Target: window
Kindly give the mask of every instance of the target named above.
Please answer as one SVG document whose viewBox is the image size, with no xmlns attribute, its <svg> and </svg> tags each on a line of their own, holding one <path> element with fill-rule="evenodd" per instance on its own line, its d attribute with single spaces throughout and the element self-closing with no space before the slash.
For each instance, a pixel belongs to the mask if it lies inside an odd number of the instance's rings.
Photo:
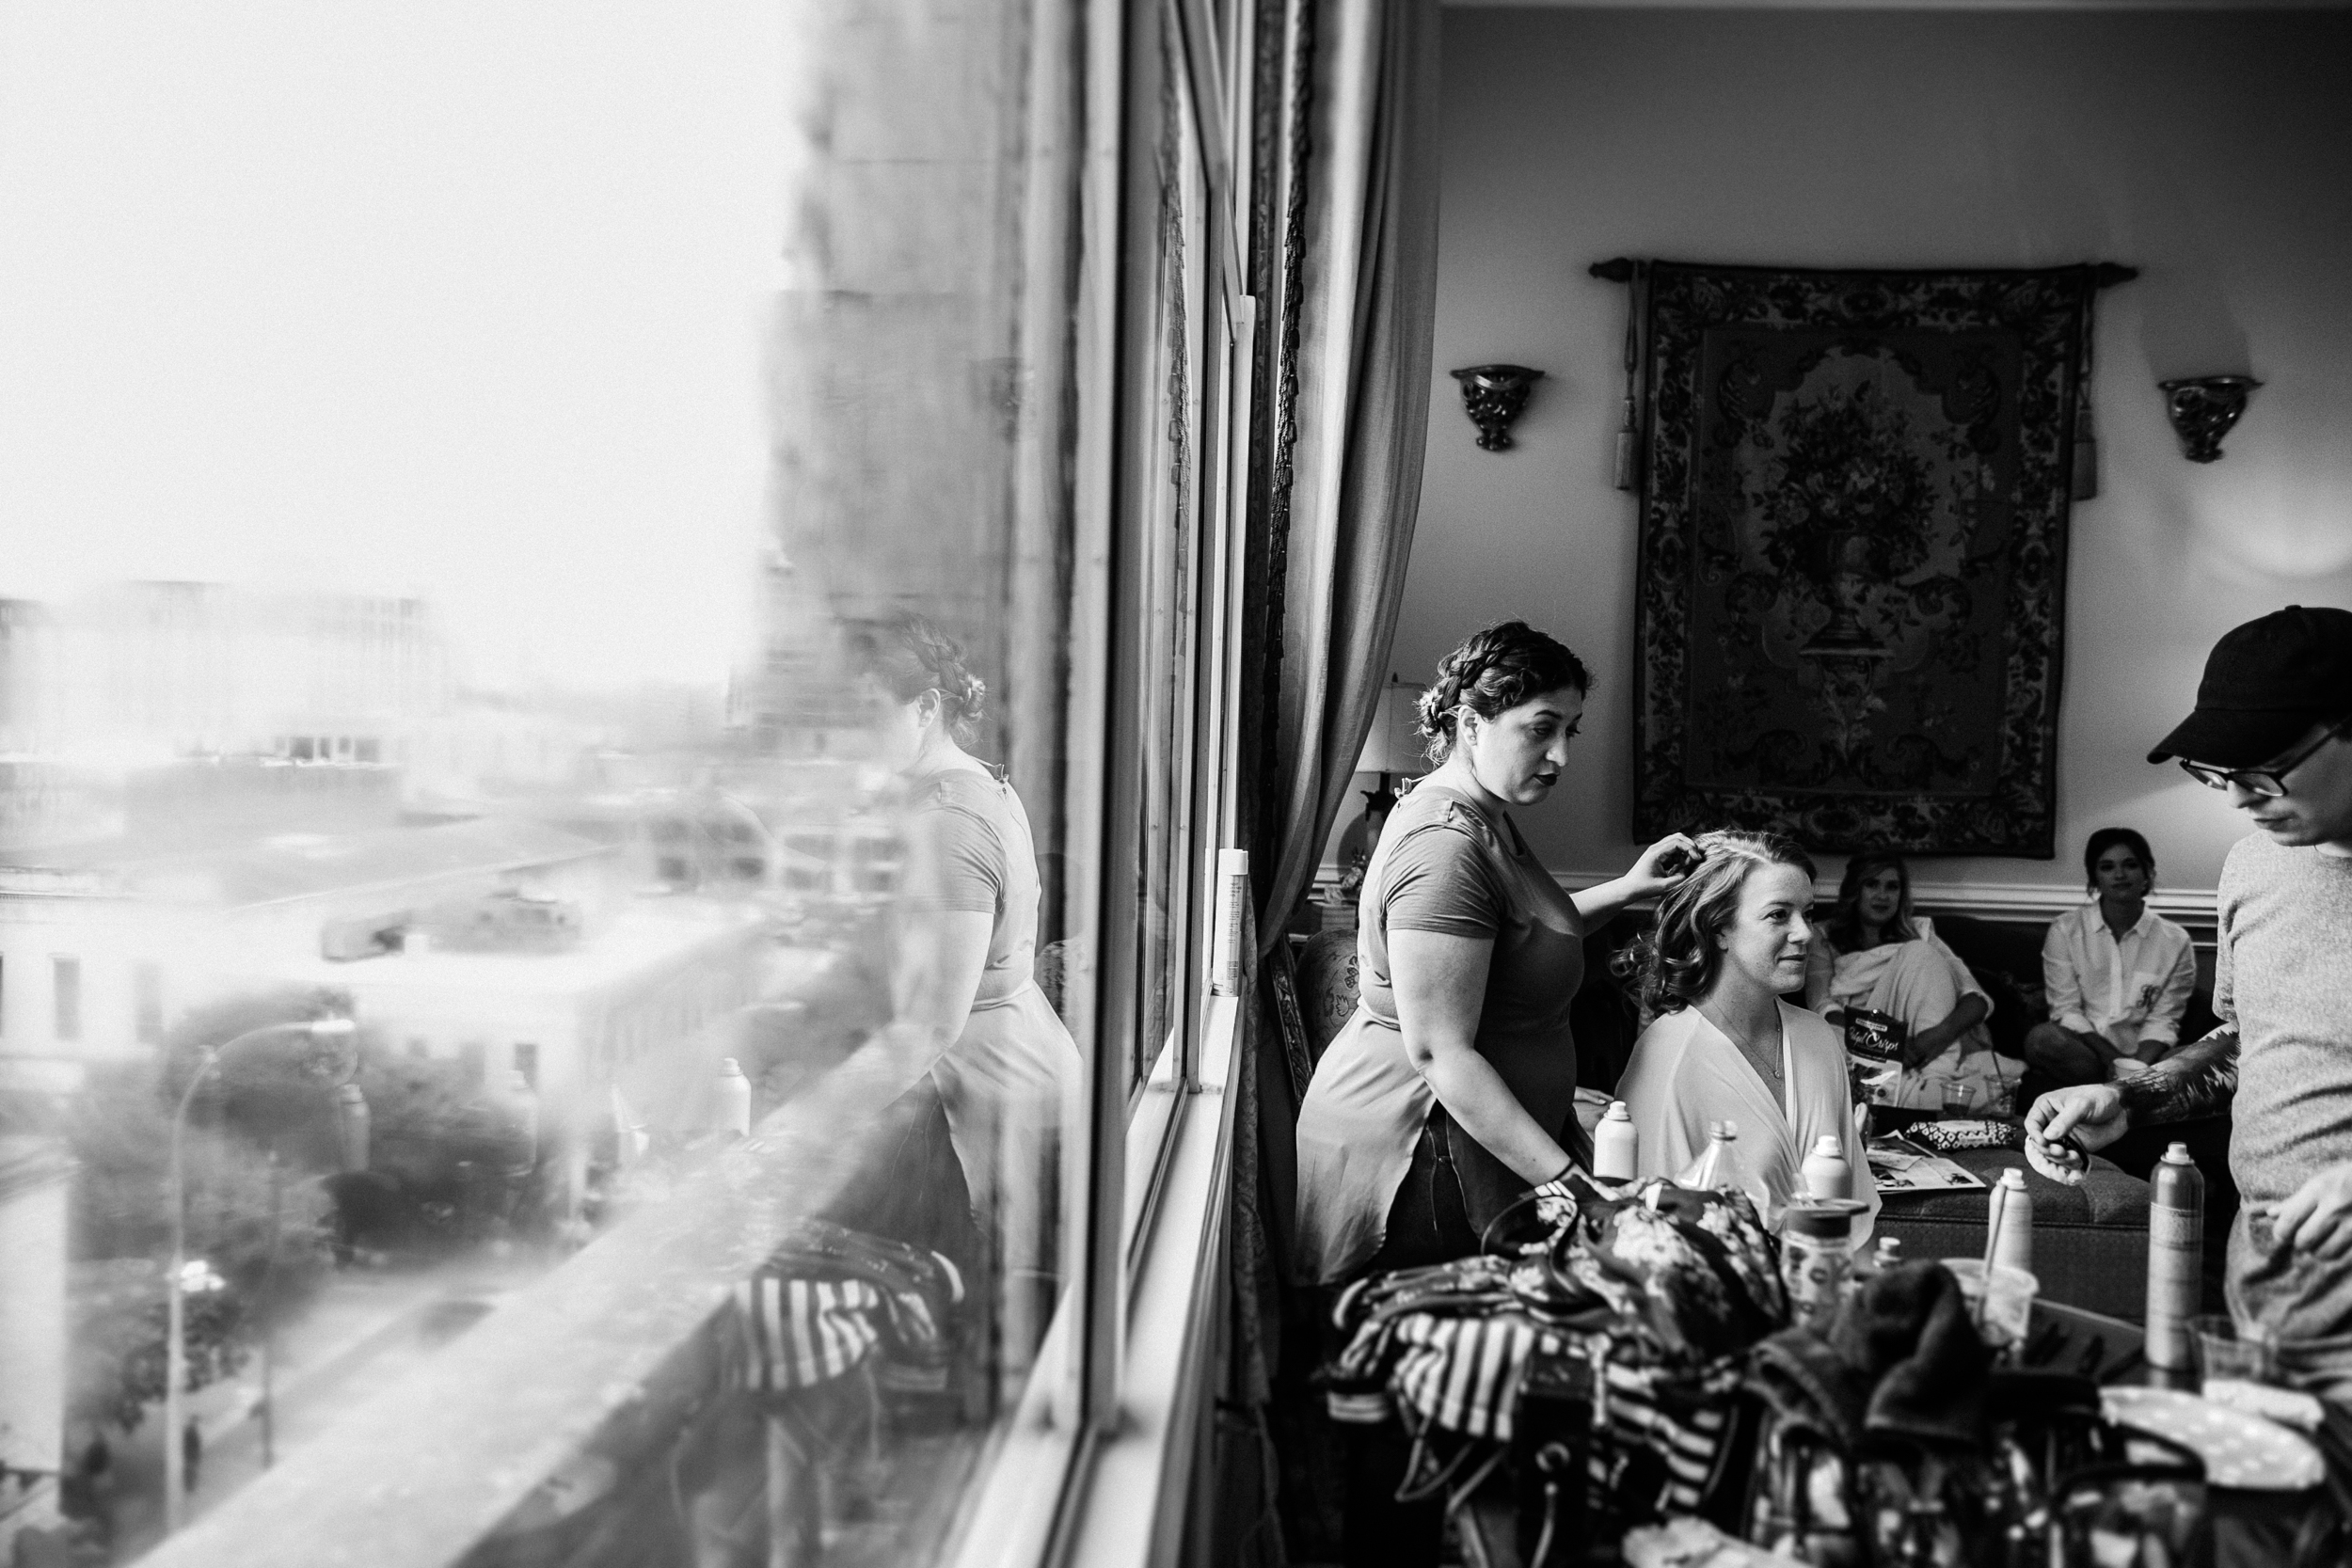
<svg viewBox="0 0 2352 1568">
<path fill-rule="evenodd" d="M 56 955 L 53 959 L 54 1036 L 59 1042 L 75 1042 L 81 1038 L 82 973 L 79 958 Z"/>
<path fill-rule="evenodd" d="M 133 716 L 63 736 L 93 753 L 183 754 L 199 731 L 227 757 L 378 762 L 357 726 L 409 737 L 414 763 L 394 781 L 277 768 L 171 850 L 170 897 L 133 911 L 174 942 L 172 1022 L 159 969 L 134 972 L 138 1038 L 167 1048 L 93 1073 L 93 1090 L 167 1133 L 186 1060 L 217 1060 L 185 1103 L 202 1199 L 161 1197 L 230 1294 L 208 1328 L 256 1352 L 314 1313 L 359 1349 L 338 1383 L 381 1390 L 366 1402 L 279 1383 L 274 1465 L 200 1467 L 195 1506 L 212 1521 L 161 1544 L 174 1568 L 251 1551 L 330 1497 L 338 1529 L 389 1544 L 429 1520 L 449 1562 L 936 1561 L 1008 1510 L 1047 1521 L 1120 1408 L 1131 1165 L 1147 1168 L 1182 1116 L 1199 1015 L 1206 872 L 1221 820 L 1218 718 L 1234 558 L 1232 428 L 1247 415 L 1228 124 L 1232 41 L 1189 36 L 1177 5 L 979 0 L 952 9 L 726 0 L 690 16 L 370 8 L 286 34 L 251 1 L 147 30 L 59 38 L 24 72 L 120 229 L 88 242 L 144 260 L 167 224 L 198 252 L 192 272 L 140 260 L 117 295 L 62 259 L 43 297 L 56 353 L 125 341 L 124 302 L 162 289 L 135 359 L 82 367 L 72 385 L 184 394 L 221 468 L 191 499 L 189 523 L 84 563 L 145 618 L 65 606 Z M 186 1378 L 147 1400 L 147 1318 L 75 1349 L 146 1430 L 181 1429 Z M 351 908 L 400 910 L 450 939 L 329 968 L 317 933 Z M 157 1258 L 153 1212 L 73 1244 L 61 1277 L 187 1278 Z M 405 1270 L 335 1269 L 353 1256 L 444 1264 L 453 1280 L 495 1280 L 500 1305 L 453 1304 L 419 1346 Z M 450 915 L 493 888 L 563 889 L 565 940 Z M 0 399 L 0 446 L 42 451 L 73 428 L 146 428 L 109 404 L 51 430 Z M 125 102 L 105 63 L 166 51 L 169 103 Z M 190 1363 L 205 1410 L 256 1399 L 233 1353 Z M 141 517 L 172 452 L 76 502 Z M 43 217 L 54 183 L 0 163 L 0 219 Z M 139 1473 L 167 1524 L 190 1497 L 175 1446 Z M 400 1496 L 354 1481 L 356 1455 L 403 1454 Z M 205 331 L 197 319 L 272 321 L 270 334 Z"/>
<path fill-rule="evenodd" d="M 164 1005 L 161 968 L 153 962 L 140 961 L 134 966 L 134 1030 L 135 1038 L 143 1043 L 154 1043 L 162 1037 L 164 1023 Z"/>
</svg>

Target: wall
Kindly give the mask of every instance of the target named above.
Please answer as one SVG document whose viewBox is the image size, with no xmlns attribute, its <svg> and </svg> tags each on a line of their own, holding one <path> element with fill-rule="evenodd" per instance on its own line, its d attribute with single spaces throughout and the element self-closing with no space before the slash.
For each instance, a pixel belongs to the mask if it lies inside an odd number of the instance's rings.
<svg viewBox="0 0 2352 1568">
<path fill-rule="evenodd" d="M 2239 825 L 2219 800 L 2143 753 L 2189 706 L 2206 649 L 2229 626 L 2290 602 L 2352 606 L 2352 16 L 2312 13 L 1857 13 L 1472 8 L 1445 16 L 1444 202 L 1430 440 L 1421 515 L 1393 668 L 1418 682 L 1470 626 L 1516 613 L 1558 633 L 1597 668 L 1583 740 L 1554 801 L 1525 815 L 1523 830 L 1554 869 L 1573 877 L 1621 871 L 1629 861 L 1634 499 L 1609 487 L 1626 294 L 1584 275 L 1588 262 L 1615 256 L 1784 264 L 2036 265 L 2112 259 L 2142 269 L 2100 306 L 2096 398 L 2104 492 L 2074 509 L 2060 736 L 2058 860 L 1953 859 L 1925 869 L 1922 880 L 2077 887 L 2081 837 L 2109 820 L 2137 825 L 2154 841 L 2165 888 L 2209 889 Z M 2182 460 L 2153 386 L 2163 376 L 2249 371 L 2265 383 L 2217 465 Z M 1481 452 L 1447 369 L 1500 359 L 1547 370 L 1508 453 Z"/>
</svg>

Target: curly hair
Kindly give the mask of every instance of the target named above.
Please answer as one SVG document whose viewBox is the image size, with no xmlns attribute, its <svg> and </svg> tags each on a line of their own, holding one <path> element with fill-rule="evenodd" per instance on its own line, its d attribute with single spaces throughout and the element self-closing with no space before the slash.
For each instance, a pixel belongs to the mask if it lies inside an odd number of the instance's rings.
<svg viewBox="0 0 2352 1568">
<path fill-rule="evenodd" d="M 1488 720 L 1544 693 L 1570 687 L 1581 694 L 1589 690 L 1590 675 L 1584 664 L 1565 645 L 1515 619 L 1475 631 L 1439 663 L 1435 682 L 1419 697 L 1416 726 L 1424 738 L 1426 753 L 1432 762 L 1444 762 L 1455 739 L 1458 710 L 1465 705 Z"/>
<path fill-rule="evenodd" d="M 1862 884 L 1883 870 L 1894 870 L 1899 879 L 1900 892 L 1897 912 L 1881 932 L 1882 938 L 1904 942 L 1915 939 L 1912 888 L 1907 863 L 1901 855 L 1893 851 L 1866 849 L 1853 855 L 1845 866 L 1833 913 L 1821 926 L 1832 943 L 1844 952 L 1858 951 L 1864 944 L 1859 914 L 1859 900 Z"/>
<path fill-rule="evenodd" d="M 1813 861 L 1791 840 L 1772 833 L 1720 831 L 1699 834 L 1693 841 L 1703 858 L 1697 867 L 1662 897 L 1650 931 L 1611 960 L 1613 973 L 1636 982 L 1638 1003 L 1645 1018 L 1677 1011 L 1705 997 L 1723 966 L 1723 949 L 1718 939 L 1735 918 L 1742 890 L 1752 872 L 1773 865 L 1788 865 L 1802 871 L 1809 880 L 1817 874 Z"/>
<path fill-rule="evenodd" d="M 927 619 L 909 611 L 856 629 L 851 638 L 853 655 L 861 671 L 872 676 L 899 703 L 912 703 L 928 691 L 937 691 L 947 731 L 960 745 L 969 745 L 977 735 L 986 695 L 986 684 L 967 668 L 963 648 Z"/>
<path fill-rule="evenodd" d="M 2087 840 L 2084 854 L 2084 863 L 2087 886 L 2095 889 L 2097 884 L 2098 862 L 2108 849 L 2119 847 L 2128 848 L 2139 859 L 2144 872 L 2152 883 L 2155 873 L 2155 861 L 2147 840 L 2137 830 L 2122 827 L 2106 827 L 2093 832 Z"/>
</svg>

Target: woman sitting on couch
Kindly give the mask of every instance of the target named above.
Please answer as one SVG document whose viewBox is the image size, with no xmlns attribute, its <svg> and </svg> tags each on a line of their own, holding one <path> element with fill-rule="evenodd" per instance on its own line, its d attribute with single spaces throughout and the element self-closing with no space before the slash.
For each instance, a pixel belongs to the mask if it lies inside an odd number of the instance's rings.
<svg viewBox="0 0 2352 1568">
<path fill-rule="evenodd" d="M 1632 950 L 1644 1012 L 1658 1015 L 1640 1037 L 1617 1090 L 1636 1125 L 1638 1175 L 1674 1177 L 1707 1147 L 1712 1123 L 1736 1123 L 1743 1182 L 1774 1227 L 1800 1186 L 1801 1163 L 1822 1136 L 1836 1137 L 1852 1171 L 1851 1194 L 1870 1206 L 1853 1234 L 1867 1241 L 1879 1202 L 1851 1107 L 1844 1048 L 1835 1029 L 1795 1003 L 1817 935 L 1806 920 L 1815 868 L 1800 849 L 1778 835 L 1717 831 L 1694 841 L 1705 857 L 1695 871 L 1662 897 L 1651 934 Z"/>
<path fill-rule="evenodd" d="M 2024 1038 L 2027 1061 L 2060 1085 L 2098 1083 L 2145 1070 L 2174 1047 L 2198 977 L 2191 938 L 2183 927 L 2145 908 L 2155 867 L 2146 839 L 2133 829 L 2110 827 L 2093 832 L 2084 849 L 2087 882 L 2095 898 L 2052 923 L 2042 948 L 2042 963 L 2050 1021 L 2034 1026 Z"/>
<path fill-rule="evenodd" d="M 2006 1110 L 2025 1064 L 1995 1056 L 1982 1022 L 1991 1014 L 1991 1000 L 1965 965 L 1934 933 L 1931 920 L 1913 911 L 1907 865 L 1898 853 L 1867 850 L 1849 860 L 1833 914 L 1821 925 L 1808 958 L 1804 1004 L 1842 1029 L 1850 1010 L 1863 1008 L 1891 1019 L 1902 1028 L 1901 1076 L 1894 1103 L 1908 1107 L 1936 1109 L 1963 1104 L 1970 1110 Z"/>
</svg>

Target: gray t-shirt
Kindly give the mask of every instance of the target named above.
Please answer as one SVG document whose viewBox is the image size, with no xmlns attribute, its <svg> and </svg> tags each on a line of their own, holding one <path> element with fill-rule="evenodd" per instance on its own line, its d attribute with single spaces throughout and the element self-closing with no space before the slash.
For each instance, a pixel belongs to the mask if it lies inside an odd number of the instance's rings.
<svg viewBox="0 0 2352 1568">
<path fill-rule="evenodd" d="M 2352 1162 L 2352 859 L 2282 847 L 2260 833 L 2237 842 L 2227 858 L 2218 889 L 2216 1012 L 2240 1033 L 2238 1085 L 2233 1105 L 2231 1169 L 2247 1205 L 2280 1202 L 2329 1165 Z M 2239 1316 L 2265 1323 L 2282 1337 L 2304 1338 L 2352 1333 L 2352 1259 L 2328 1263 L 2273 1247 L 2265 1225 L 2250 1225 L 2243 1213 L 2232 1239 L 2231 1291 Z"/>
</svg>

